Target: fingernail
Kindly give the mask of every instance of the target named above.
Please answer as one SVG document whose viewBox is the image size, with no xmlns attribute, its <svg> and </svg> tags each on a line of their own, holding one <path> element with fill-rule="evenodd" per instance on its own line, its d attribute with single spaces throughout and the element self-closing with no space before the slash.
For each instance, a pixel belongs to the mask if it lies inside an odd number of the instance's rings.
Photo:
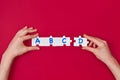
<svg viewBox="0 0 120 80">
<path fill-rule="evenodd" d="M 83 46 L 82 49 L 85 49 Z"/>
<path fill-rule="evenodd" d="M 86 36 L 86 34 L 83 35 Z"/>
<path fill-rule="evenodd" d="M 28 26 L 23 27 L 26 29 L 27 27 Z"/>
<path fill-rule="evenodd" d="M 38 50 L 41 48 L 37 47 L 37 51 Z"/>
<path fill-rule="evenodd" d="M 37 31 L 37 29 L 33 29 L 36 31 Z"/>
<path fill-rule="evenodd" d="M 31 29 L 33 29 L 33 27 L 28 28 Z"/>
<path fill-rule="evenodd" d="M 35 35 L 38 36 L 40 34 L 38 33 Z"/>
</svg>

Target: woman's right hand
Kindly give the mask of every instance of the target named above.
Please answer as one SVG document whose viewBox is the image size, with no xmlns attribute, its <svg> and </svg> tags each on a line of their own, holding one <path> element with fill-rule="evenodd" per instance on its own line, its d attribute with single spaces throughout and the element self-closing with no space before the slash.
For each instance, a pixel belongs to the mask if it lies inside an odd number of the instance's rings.
<svg viewBox="0 0 120 80">
<path fill-rule="evenodd" d="M 110 59 L 114 58 L 113 57 L 110 51 L 110 50 L 106 41 L 96 37 L 89 36 L 85 34 L 83 36 L 89 40 L 91 42 L 87 45 L 89 46 L 83 47 L 82 48 L 82 49 L 92 52 L 97 58 L 105 63 L 107 63 Z"/>
</svg>

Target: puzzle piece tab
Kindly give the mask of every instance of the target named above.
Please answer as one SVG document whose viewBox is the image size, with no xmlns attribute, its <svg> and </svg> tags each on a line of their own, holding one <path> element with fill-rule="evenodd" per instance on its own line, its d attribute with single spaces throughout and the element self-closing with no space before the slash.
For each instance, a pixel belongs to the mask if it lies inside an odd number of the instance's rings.
<svg viewBox="0 0 120 80">
<path fill-rule="evenodd" d="M 82 45 L 83 46 L 87 46 L 88 42 L 89 43 L 86 38 L 82 38 L 81 36 L 77 37 L 74 37 L 75 43 L 74 41 L 74 46 L 78 46 Z"/>
<path fill-rule="evenodd" d="M 49 36 L 51 37 L 37 37 L 32 39 L 32 46 L 38 46 L 36 45 L 43 46 L 51 46 L 49 45 L 56 46 L 62 46 L 67 45 L 65 46 L 70 46 L 70 44 L 72 41 L 71 42 L 70 37 L 64 37 L 66 36 L 60 37 L 55 37 Z"/>
</svg>

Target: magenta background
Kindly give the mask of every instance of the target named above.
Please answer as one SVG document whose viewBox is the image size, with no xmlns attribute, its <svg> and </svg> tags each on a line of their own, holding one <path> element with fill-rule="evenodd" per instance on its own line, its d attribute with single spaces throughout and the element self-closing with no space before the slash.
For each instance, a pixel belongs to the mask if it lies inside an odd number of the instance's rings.
<svg viewBox="0 0 120 80">
<path fill-rule="evenodd" d="M 118 60 L 120 63 L 120 46 L 119 48 L 120 40 L 120 28 L 119 30 L 120 24 L 120 1 L 118 0 L 0 0 L 0 58 L 1 58 L 4 51 L 7 47 L 8 44 L 17 31 L 26 25 L 31 26 L 32 26 L 38 29 L 40 36 L 64 36 L 62 35 L 70 36 L 73 41 L 73 36 L 78 36 L 83 34 L 84 33 L 99 37 L 104 39 L 108 41 L 110 48 L 113 53 L 113 54 Z M 71 45 L 71 47 L 42 47 L 41 50 L 37 51 L 33 51 L 20 57 L 15 60 L 11 70 L 10 76 L 9 80 L 114 80 L 113 76 L 109 70 L 105 65 L 95 58 L 95 56 L 89 52 L 85 51 L 83 51 L 80 47 L 76 48 Z"/>
</svg>

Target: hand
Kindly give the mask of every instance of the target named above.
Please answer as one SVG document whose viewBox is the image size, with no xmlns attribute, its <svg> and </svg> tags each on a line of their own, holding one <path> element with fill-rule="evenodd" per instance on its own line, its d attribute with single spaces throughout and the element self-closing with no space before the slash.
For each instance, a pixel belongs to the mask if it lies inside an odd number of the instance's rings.
<svg viewBox="0 0 120 80">
<path fill-rule="evenodd" d="M 17 56 L 19 56 L 29 51 L 34 50 L 39 50 L 39 47 L 26 46 L 24 43 L 24 41 L 26 41 L 27 40 L 38 36 L 38 33 L 34 34 L 35 35 L 31 35 L 28 33 L 32 33 L 37 31 L 37 29 L 33 29 L 32 27 L 28 28 L 26 27 L 28 26 L 25 27 L 17 32 L 15 36 L 10 43 L 5 53 L 7 54 L 4 54 L 10 57 L 15 58 Z"/>
<path fill-rule="evenodd" d="M 98 59 L 104 62 L 106 62 L 113 58 L 113 56 L 112 56 L 107 43 L 106 41 L 98 38 L 86 35 L 82 35 L 89 40 L 90 40 L 90 42 L 87 47 L 82 47 L 82 49 L 92 52 Z"/>
</svg>

